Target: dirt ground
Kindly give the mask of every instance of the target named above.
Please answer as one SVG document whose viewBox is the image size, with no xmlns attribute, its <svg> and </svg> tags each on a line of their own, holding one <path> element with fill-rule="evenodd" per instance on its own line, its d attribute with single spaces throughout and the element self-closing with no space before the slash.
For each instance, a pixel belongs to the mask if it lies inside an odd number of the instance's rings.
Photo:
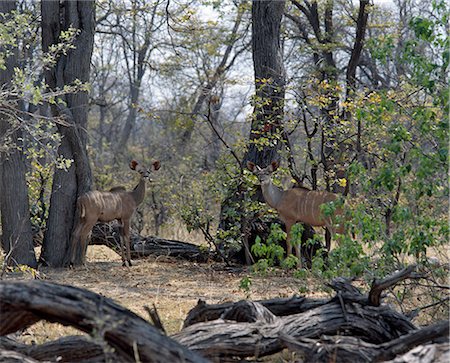
<svg viewBox="0 0 450 363">
<path fill-rule="evenodd" d="M 122 267 L 120 256 L 104 246 L 89 246 L 86 266 L 74 269 L 58 269 L 40 268 L 39 278 L 52 282 L 84 288 L 108 297 L 147 320 L 149 317 L 143 306 L 156 307 L 168 334 L 172 334 L 180 330 L 183 322 L 190 309 L 194 307 L 200 298 L 209 303 L 220 303 L 248 298 L 255 299 L 265 299 L 279 297 L 288 297 L 298 294 L 300 286 L 308 286 L 311 292 L 307 296 L 327 296 L 320 287 L 312 287 L 319 282 L 300 280 L 279 270 L 268 277 L 253 275 L 245 268 L 235 269 L 228 269 L 222 264 L 202 264 L 150 257 L 142 260 L 135 260 L 131 268 Z M 41 343 L 71 334 L 80 334 L 75 329 L 40 321 L 22 334 L 22 341 L 29 343 Z M 239 288 L 241 279 L 251 275 L 252 284 L 248 293 Z M 27 278 L 27 275 L 16 277 L 10 276 L 6 278 Z"/>
</svg>

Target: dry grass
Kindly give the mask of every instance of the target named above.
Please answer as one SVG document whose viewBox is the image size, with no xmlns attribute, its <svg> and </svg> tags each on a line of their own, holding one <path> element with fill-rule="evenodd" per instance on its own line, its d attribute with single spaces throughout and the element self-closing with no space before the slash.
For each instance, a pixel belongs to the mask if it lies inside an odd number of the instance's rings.
<svg viewBox="0 0 450 363">
<path fill-rule="evenodd" d="M 247 294 L 239 288 L 241 279 L 249 274 L 247 269 L 229 271 L 221 264 L 201 264 L 164 259 L 149 258 L 144 260 L 136 260 L 132 268 L 122 267 L 120 256 L 104 246 L 89 246 L 86 267 L 73 269 L 56 269 L 40 268 L 40 278 L 47 281 L 75 286 L 87 289 L 108 297 L 146 319 L 149 318 L 143 306 L 155 305 L 166 329 L 169 334 L 179 331 L 189 310 L 197 304 L 199 298 L 211 303 L 219 303 L 229 301 L 236 301 L 247 298 Z M 288 297 L 299 293 L 299 285 L 307 283 L 312 291 L 320 291 L 317 281 L 301 281 L 290 276 L 285 276 L 283 272 L 276 272 L 268 278 L 252 275 L 252 284 L 250 292 L 250 299 L 264 299 L 278 297 Z M 76 330 L 56 324 L 41 322 L 27 329 L 23 337 L 23 341 L 40 343 L 70 334 L 77 334 Z M 24 276 L 8 276 L 7 279 L 24 278 Z M 323 291 L 314 296 L 324 295 Z"/>
<path fill-rule="evenodd" d="M 256 300 L 278 297 L 289 297 L 298 293 L 301 287 L 307 287 L 309 297 L 322 297 L 326 295 L 323 291 L 323 281 L 309 277 L 305 279 L 295 279 L 291 274 L 280 270 L 267 276 L 253 275 L 246 268 L 231 270 L 220 264 L 201 264 L 164 258 L 151 258 L 136 260 L 132 268 L 121 267 L 121 257 L 105 246 L 89 246 L 86 267 L 71 269 L 57 269 L 41 268 L 39 272 L 40 278 L 48 281 L 87 289 L 108 297 L 147 320 L 149 318 L 143 306 L 155 306 L 168 333 L 172 334 L 180 330 L 187 313 L 197 304 L 198 299 L 202 299 L 209 303 L 218 303 L 248 298 Z M 41 343 L 67 335 L 82 334 L 74 329 L 46 322 L 40 322 L 25 330 L 20 339 L 27 343 Z M 408 311 L 425 304 L 426 295 L 415 293 L 407 299 Z M 251 275 L 252 284 L 249 294 L 239 288 L 241 278 Z M 26 274 L 8 274 L 5 279 L 23 279 L 32 277 Z M 415 322 L 421 324 L 430 323 L 433 319 L 429 315 Z M 436 320 L 442 317 L 432 314 Z M 385 302 L 396 303 L 388 298 Z"/>
</svg>

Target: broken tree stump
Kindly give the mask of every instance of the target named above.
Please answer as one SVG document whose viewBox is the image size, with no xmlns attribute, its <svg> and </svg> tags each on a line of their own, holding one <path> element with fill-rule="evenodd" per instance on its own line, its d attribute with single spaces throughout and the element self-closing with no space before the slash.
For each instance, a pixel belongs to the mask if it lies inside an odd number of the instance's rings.
<svg viewBox="0 0 450 363">
<path fill-rule="evenodd" d="M 194 362 L 207 362 L 203 357 L 187 349 L 170 338 L 162 334 L 145 320 L 107 298 L 89 291 L 74 287 L 49 283 L 36 281 L 0 281 L 0 312 L 2 319 L 0 327 L 0 335 L 6 335 L 28 327 L 43 319 L 52 322 L 58 322 L 64 325 L 69 325 L 105 341 L 115 352 L 117 360 L 134 362 L 138 359 L 143 362 L 173 362 L 177 361 Z"/>
</svg>

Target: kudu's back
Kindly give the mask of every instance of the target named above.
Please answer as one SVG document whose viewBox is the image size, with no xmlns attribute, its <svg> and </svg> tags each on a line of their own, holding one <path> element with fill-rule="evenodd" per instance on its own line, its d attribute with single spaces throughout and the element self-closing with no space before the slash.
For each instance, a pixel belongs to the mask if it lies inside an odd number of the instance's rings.
<svg viewBox="0 0 450 363">
<path fill-rule="evenodd" d="M 286 190 L 281 201 L 279 211 L 283 218 L 287 218 L 298 222 L 302 222 L 314 226 L 327 226 L 331 225 L 331 217 L 325 217 L 322 211 L 321 205 L 334 201 L 338 198 L 336 194 L 325 191 L 312 191 L 305 188 L 294 188 L 292 189 Z M 342 208 L 337 208 L 333 216 L 342 214 Z M 342 233 L 343 229 L 340 225 L 334 230 L 339 233 Z"/>
<path fill-rule="evenodd" d="M 78 204 L 81 218 L 88 216 L 92 219 L 104 222 L 108 222 L 122 216 L 123 212 L 123 198 L 122 193 L 118 192 L 114 193 L 110 192 L 94 191 L 90 191 L 78 198 Z"/>
</svg>

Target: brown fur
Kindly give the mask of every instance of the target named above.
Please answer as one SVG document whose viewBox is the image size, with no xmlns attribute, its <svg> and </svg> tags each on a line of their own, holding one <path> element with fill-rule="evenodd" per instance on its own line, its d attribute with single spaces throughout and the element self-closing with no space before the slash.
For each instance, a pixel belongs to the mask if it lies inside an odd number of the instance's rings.
<svg viewBox="0 0 450 363">
<path fill-rule="evenodd" d="M 108 191 L 90 191 L 80 196 L 77 201 L 77 207 L 79 211 L 79 217 L 72 237 L 71 248 L 71 263 L 74 263 L 76 253 L 79 245 L 81 245 L 81 262 L 84 263 L 87 244 L 87 238 L 93 227 L 98 221 L 105 222 L 109 222 L 116 219 L 122 224 L 121 235 L 121 253 L 123 264 L 126 265 L 126 261 L 131 267 L 130 244 L 130 221 L 133 214 L 139 204 L 143 201 L 145 194 L 145 178 L 149 177 L 151 172 L 134 160 L 130 164 L 130 168 L 139 172 L 141 175 L 140 181 L 132 191 L 126 191 L 124 187 L 115 187 Z M 161 167 L 159 161 L 155 161 L 152 165 L 154 170 L 158 170 Z M 125 257 L 124 242 L 126 247 L 126 255 Z"/>
<path fill-rule="evenodd" d="M 323 226 L 327 228 L 333 236 L 334 233 L 344 233 L 344 225 L 340 225 L 336 226 L 333 222 L 336 216 L 342 214 L 342 208 L 337 208 L 333 216 L 329 217 L 324 217 L 321 209 L 321 205 L 334 201 L 338 198 L 336 194 L 324 191 L 313 191 L 303 187 L 282 190 L 273 184 L 271 180 L 271 175 L 278 167 L 278 162 L 272 162 L 267 168 L 261 168 L 251 162 L 247 162 L 247 168 L 257 176 L 260 181 L 264 197 L 267 203 L 279 213 L 281 219 L 286 225 L 287 238 L 286 242 L 288 255 L 292 254 L 292 246 L 290 242 L 291 236 L 290 232 L 293 225 L 298 222 L 304 223 L 313 226 Z M 296 246 L 295 251 L 301 265 L 301 251 L 299 246 Z"/>
</svg>

